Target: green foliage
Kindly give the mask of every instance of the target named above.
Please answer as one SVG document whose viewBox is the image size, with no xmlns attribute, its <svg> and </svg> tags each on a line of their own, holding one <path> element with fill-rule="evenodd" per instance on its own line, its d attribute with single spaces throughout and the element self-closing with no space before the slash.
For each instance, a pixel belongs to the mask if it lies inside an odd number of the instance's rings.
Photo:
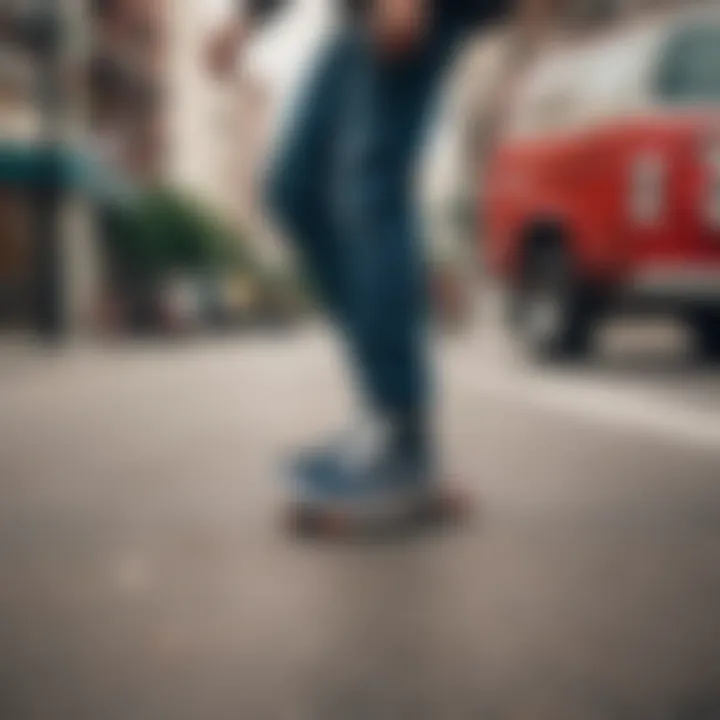
<svg viewBox="0 0 720 720">
<path fill-rule="evenodd" d="M 254 261 L 239 237 L 230 231 L 212 214 L 195 201 L 172 189 L 158 189 L 146 193 L 128 206 L 114 210 L 107 219 L 108 240 L 115 258 L 128 271 L 147 277 L 159 277 L 174 271 L 206 271 L 223 268 L 253 269 Z"/>
</svg>

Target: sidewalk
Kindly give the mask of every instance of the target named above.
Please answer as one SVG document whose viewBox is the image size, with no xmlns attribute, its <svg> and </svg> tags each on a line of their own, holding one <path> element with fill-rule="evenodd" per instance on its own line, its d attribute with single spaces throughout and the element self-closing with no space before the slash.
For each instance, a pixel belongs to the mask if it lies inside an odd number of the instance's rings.
<svg viewBox="0 0 720 720">
<path fill-rule="evenodd" d="M 14 344 L 12 378 L 0 372 L 0 713 L 3 720 L 157 720 L 401 720 L 689 720 L 713 718 L 720 696 L 720 587 L 717 570 L 720 542 L 718 455 L 608 426 L 473 392 L 453 360 L 445 372 L 442 427 L 449 469 L 466 483 L 482 510 L 480 521 L 455 531 L 388 546 L 336 547 L 297 543 L 282 532 L 278 519 L 284 495 L 276 474 L 284 451 L 335 429 L 346 419 L 350 396 L 333 347 L 324 334 L 176 346 L 70 350 L 53 363 Z M 25 373 L 29 357 L 38 363 Z M 471 352 L 459 343 L 453 352 Z"/>
</svg>

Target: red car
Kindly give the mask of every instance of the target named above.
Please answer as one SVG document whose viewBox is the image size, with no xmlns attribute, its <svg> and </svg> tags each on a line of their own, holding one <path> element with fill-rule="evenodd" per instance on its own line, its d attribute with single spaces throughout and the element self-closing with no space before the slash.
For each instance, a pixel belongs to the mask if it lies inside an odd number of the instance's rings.
<svg viewBox="0 0 720 720">
<path fill-rule="evenodd" d="M 484 193 L 487 264 L 510 292 L 513 324 L 526 347 L 539 358 L 577 356 L 587 352 L 599 320 L 618 307 L 646 308 L 679 314 L 689 325 L 704 355 L 720 358 L 720 12 L 705 10 L 668 16 L 577 47 L 558 49 L 543 57 L 522 82 L 509 124 L 488 169 Z"/>
</svg>

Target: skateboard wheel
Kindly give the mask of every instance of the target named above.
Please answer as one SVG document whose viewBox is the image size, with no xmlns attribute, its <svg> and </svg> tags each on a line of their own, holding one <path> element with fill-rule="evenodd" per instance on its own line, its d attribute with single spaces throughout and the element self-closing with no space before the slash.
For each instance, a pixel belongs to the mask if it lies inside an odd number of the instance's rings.
<svg viewBox="0 0 720 720">
<path fill-rule="evenodd" d="M 305 506 L 301 504 L 293 504 L 287 512 L 286 525 L 292 534 L 302 537 L 336 540 L 365 536 L 372 537 L 391 533 L 409 531 L 423 527 L 457 523 L 470 515 L 472 510 L 470 498 L 458 488 L 443 486 L 439 492 L 402 516 L 386 520 L 359 519 L 346 512 L 319 509 Z"/>
<path fill-rule="evenodd" d="M 353 527 L 349 517 L 341 513 L 316 511 L 299 506 L 290 509 L 287 520 L 287 524 L 292 533 L 305 537 L 324 537 L 336 539 L 350 534 Z"/>
</svg>

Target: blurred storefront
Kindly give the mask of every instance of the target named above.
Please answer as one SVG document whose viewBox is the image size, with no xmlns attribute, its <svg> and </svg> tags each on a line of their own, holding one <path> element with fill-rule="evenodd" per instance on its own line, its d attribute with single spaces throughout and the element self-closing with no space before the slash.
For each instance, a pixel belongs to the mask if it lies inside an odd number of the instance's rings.
<svg viewBox="0 0 720 720">
<path fill-rule="evenodd" d="M 43 321 L 37 314 L 48 310 L 37 306 L 42 301 L 53 303 L 59 325 L 52 333 L 80 332 L 90 329 L 99 300 L 100 263 L 95 226 L 96 211 L 99 205 L 116 202 L 120 191 L 119 182 L 107 169 L 88 156 L 70 149 L 49 149 L 38 145 L 6 140 L 0 143 L 0 326 L 36 328 Z M 38 238 L 37 213 L 38 196 L 57 196 L 59 205 L 52 221 L 56 225 L 45 238 Z M 53 283 L 51 288 L 40 287 L 43 282 Z M 55 267 L 42 267 L 50 260 Z M 57 247 L 43 247 L 50 241 Z"/>
<path fill-rule="evenodd" d="M 58 2 L 17 2 L 4 6 L 0 15 L 0 52 L 2 56 L 0 84 L 0 327 L 30 328 L 51 339 L 89 327 L 97 301 L 99 263 L 92 222 L 98 201 L 108 199 L 115 191 L 115 182 L 108 170 L 102 167 L 87 143 L 87 86 L 82 77 L 87 60 L 88 25 L 82 4 L 69 0 Z"/>
</svg>

